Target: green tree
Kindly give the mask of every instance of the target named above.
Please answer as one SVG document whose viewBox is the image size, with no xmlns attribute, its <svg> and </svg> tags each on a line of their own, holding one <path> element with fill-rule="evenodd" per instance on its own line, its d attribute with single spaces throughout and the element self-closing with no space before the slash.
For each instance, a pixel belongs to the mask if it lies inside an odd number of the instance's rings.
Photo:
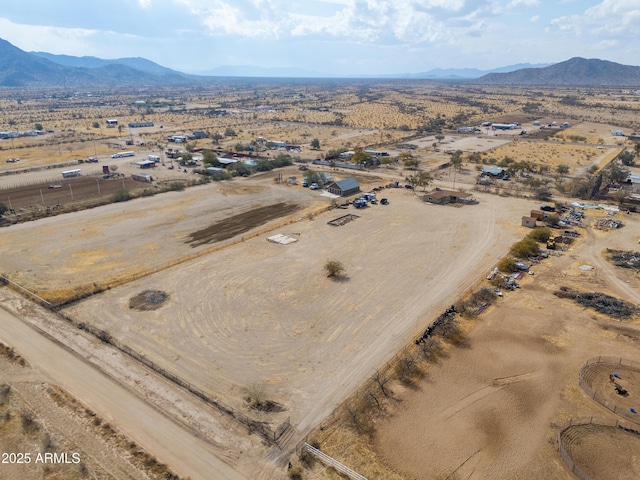
<svg viewBox="0 0 640 480">
<path fill-rule="evenodd" d="M 455 170 L 460 171 L 462 166 L 462 153 L 464 153 L 460 150 L 457 150 L 451 157 L 450 163 L 451 163 Z"/>
<path fill-rule="evenodd" d="M 325 272 L 329 278 L 337 278 L 344 277 L 346 271 L 344 265 L 340 261 L 334 260 L 329 260 L 325 263 L 324 268 Z"/>
<path fill-rule="evenodd" d="M 568 174 L 570 170 L 569 166 L 565 164 L 559 164 L 556 168 L 556 170 L 559 174 L 564 175 Z"/>
<path fill-rule="evenodd" d="M 560 218 L 558 214 L 553 214 L 543 218 L 543 223 L 547 224 L 545 225 L 552 226 L 557 225 L 560 220 Z"/>
<path fill-rule="evenodd" d="M 43 129 L 43 127 L 41 123 L 36 123 L 34 129 L 38 131 L 42 131 Z"/>
<path fill-rule="evenodd" d="M 320 149 L 320 143 L 319 139 L 315 138 L 311 141 L 310 147 L 311 146 L 312 149 L 316 150 Z"/>
<path fill-rule="evenodd" d="M 603 169 L 603 172 L 610 183 L 621 183 L 625 182 L 629 175 L 629 169 L 622 165 L 621 165 L 614 161 L 612 162 Z"/>
<path fill-rule="evenodd" d="M 219 145 L 219 141 L 224 137 L 218 132 L 215 132 L 215 133 L 211 135 L 212 141 L 215 145 Z"/>
<path fill-rule="evenodd" d="M 418 159 L 414 158 L 412 154 L 410 152 L 404 151 L 399 154 L 398 159 L 403 162 L 404 166 L 409 169 L 416 169 L 419 167 L 420 163 Z"/>
<path fill-rule="evenodd" d="M 203 163 L 207 166 L 219 167 L 221 164 L 218 159 L 216 154 L 213 151 L 206 149 L 202 151 L 203 159 Z"/>
<path fill-rule="evenodd" d="M 230 128 L 232 127 L 227 127 L 225 130 L 225 136 L 229 137 L 233 137 L 237 136 L 237 134 L 234 129 Z"/>
<path fill-rule="evenodd" d="M 185 150 L 190 153 L 193 153 L 195 149 L 195 145 L 190 143 L 187 143 L 185 146 Z"/>
<path fill-rule="evenodd" d="M 542 243 L 546 243 L 551 236 L 553 232 L 548 228 L 536 228 L 527 235 L 528 237 L 533 239 L 538 242 Z"/>
<path fill-rule="evenodd" d="M 351 159 L 353 163 L 358 164 L 366 164 L 370 159 L 370 155 L 364 152 L 362 148 L 356 148 L 353 155 L 352 159 Z"/>
<path fill-rule="evenodd" d="M 444 140 L 445 136 L 440 134 L 439 134 L 435 136 L 436 140 L 438 140 L 438 142 L 442 142 L 440 141 Z"/>
<path fill-rule="evenodd" d="M 526 238 L 516 243 L 511 247 L 510 251 L 513 256 L 520 258 L 525 258 L 531 256 L 535 256 L 539 254 L 540 248 L 538 244 L 534 239 L 530 238 Z"/>
<path fill-rule="evenodd" d="M 500 271 L 506 273 L 515 273 L 518 269 L 516 260 L 511 257 L 504 257 L 498 262 L 497 266 Z"/>
<path fill-rule="evenodd" d="M 92 128 L 96 129 L 100 128 L 100 126 L 99 122 L 95 121 L 92 124 Z"/>
<path fill-rule="evenodd" d="M 4 215 L 9 209 L 8 208 L 4 203 L 0 202 L 0 217 Z"/>
</svg>

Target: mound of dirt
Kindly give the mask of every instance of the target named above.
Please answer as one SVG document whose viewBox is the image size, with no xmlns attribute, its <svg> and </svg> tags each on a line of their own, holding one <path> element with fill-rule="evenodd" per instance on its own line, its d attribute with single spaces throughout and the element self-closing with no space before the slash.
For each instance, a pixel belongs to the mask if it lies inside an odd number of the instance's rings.
<svg viewBox="0 0 640 480">
<path fill-rule="evenodd" d="M 158 309 L 168 300 L 169 296 L 167 293 L 159 290 L 146 290 L 129 299 L 129 308 L 141 311 L 149 311 Z"/>
</svg>

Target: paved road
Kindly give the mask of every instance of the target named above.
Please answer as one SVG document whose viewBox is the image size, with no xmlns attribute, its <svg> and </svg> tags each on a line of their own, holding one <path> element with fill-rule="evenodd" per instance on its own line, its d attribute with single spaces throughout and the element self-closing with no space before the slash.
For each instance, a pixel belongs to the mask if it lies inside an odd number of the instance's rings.
<svg viewBox="0 0 640 480">
<path fill-rule="evenodd" d="M 129 391 L 54 342 L 39 334 L 20 319 L 0 308 L 0 341 L 14 347 L 32 366 L 50 378 L 52 382 L 64 388 L 79 400 L 115 425 L 119 430 L 138 443 L 181 476 L 189 476 L 193 479 L 214 480 L 242 480 L 246 478 L 217 457 L 212 447 L 190 434 Z"/>
</svg>

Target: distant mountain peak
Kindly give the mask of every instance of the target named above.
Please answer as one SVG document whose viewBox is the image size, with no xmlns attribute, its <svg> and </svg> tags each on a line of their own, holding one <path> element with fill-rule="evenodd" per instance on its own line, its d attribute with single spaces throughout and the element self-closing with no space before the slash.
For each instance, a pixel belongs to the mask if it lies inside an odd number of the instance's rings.
<svg viewBox="0 0 640 480">
<path fill-rule="evenodd" d="M 470 82 L 474 84 L 497 85 L 548 86 L 589 86 L 593 87 L 620 86 L 640 86 L 640 67 L 619 64 L 614 62 L 598 59 L 587 59 L 580 57 L 574 57 L 570 59 L 547 67 L 534 69 L 529 68 L 507 73 L 491 73 Z"/>
</svg>

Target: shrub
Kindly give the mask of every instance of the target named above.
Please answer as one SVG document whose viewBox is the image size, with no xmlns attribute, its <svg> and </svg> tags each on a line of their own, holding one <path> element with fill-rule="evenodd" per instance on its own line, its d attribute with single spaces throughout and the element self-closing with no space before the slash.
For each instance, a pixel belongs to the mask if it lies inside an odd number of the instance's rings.
<svg viewBox="0 0 640 480">
<path fill-rule="evenodd" d="M 173 191 L 182 191 L 186 188 L 185 187 L 184 183 L 180 182 L 172 182 L 167 186 L 168 190 Z"/>
<path fill-rule="evenodd" d="M 538 243 L 533 239 L 528 237 L 516 243 L 511 247 L 510 252 L 513 256 L 520 258 L 525 258 L 531 256 L 535 256 L 539 254 L 540 250 Z"/>
<path fill-rule="evenodd" d="M 511 257 L 505 257 L 499 261 L 497 265 L 498 269 L 502 272 L 507 273 L 515 273 L 518 269 L 516 265 L 517 262 Z"/>
<path fill-rule="evenodd" d="M 154 190 L 149 188 L 146 188 L 142 191 L 141 196 L 146 197 L 155 195 L 155 191 Z"/>
<path fill-rule="evenodd" d="M 292 467 L 292 468 L 288 470 L 288 477 L 293 480 L 300 480 L 303 478 L 302 475 L 302 470 L 298 467 Z"/>
<path fill-rule="evenodd" d="M 536 228 L 527 235 L 527 237 L 541 243 L 546 243 L 548 239 L 552 236 L 552 231 L 548 228 Z"/>
<path fill-rule="evenodd" d="M 336 260 L 330 260 L 325 263 L 324 269 L 327 274 L 328 278 L 336 278 L 344 276 L 345 272 L 345 268 L 343 264 Z"/>
<path fill-rule="evenodd" d="M 122 189 L 121 189 L 117 191 L 116 191 L 113 196 L 113 201 L 116 202 L 123 202 L 131 200 L 133 198 L 130 192 L 126 190 Z"/>
</svg>

